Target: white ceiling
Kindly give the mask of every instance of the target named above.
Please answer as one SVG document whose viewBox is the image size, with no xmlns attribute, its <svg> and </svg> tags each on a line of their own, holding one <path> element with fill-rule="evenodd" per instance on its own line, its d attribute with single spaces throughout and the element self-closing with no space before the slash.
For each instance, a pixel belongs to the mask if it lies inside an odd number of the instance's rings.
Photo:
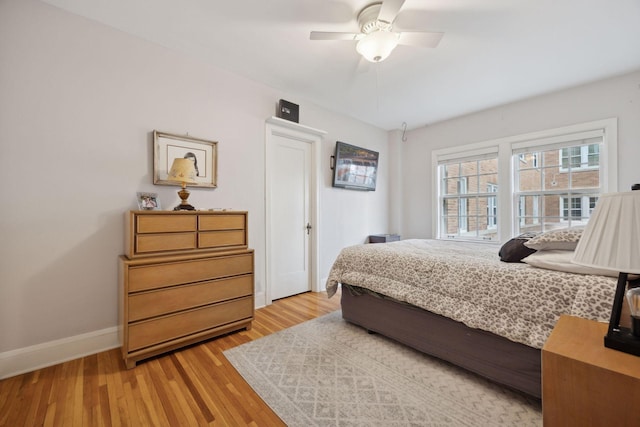
<svg viewBox="0 0 640 427">
<path fill-rule="evenodd" d="M 289 101 L 301 104 L 302 119 L 306 100 L 388 130 L 400 128 L 405 121 L 410 129 L 502 104 L 640 69 L 640 0 L 406 0 L 394 25 L 394 30 L 428 30 L 446 33 L 436 49 L 398 46 L 385 62 L 369 64 L 356 53 L 354 41 L 309 41 L 309 31 L 359 31 L 356 18 L 359 11 L 374 0 L 43 0 L 49 3 L 250 78 L 286 93 Z"/>
</svg>

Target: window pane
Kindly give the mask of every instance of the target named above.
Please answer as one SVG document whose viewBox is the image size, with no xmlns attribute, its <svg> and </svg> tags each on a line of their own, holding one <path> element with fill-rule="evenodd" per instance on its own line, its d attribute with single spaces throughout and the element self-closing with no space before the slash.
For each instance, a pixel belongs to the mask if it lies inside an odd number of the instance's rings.
<svg viewBox="0 0 640 427">
<path fill-rule="evenodd" d="M 523 233 L 534 232 L 538 233 L 543 231 L 543 225 L 542 223 L 539 223 L 535 224 L 528 224 L 525 226 L 521 226 L 519 230 L 519 233 Z"/>
<path fill-rule="evenodd" d="M 444 194 L 450 195 L 454 195 L 459 194 L 460 184 L 460 178 L 455 177 L 457 178 L 448 178 L 444 179 Z"/>
<path fill-rule="evenodd" d="M 570 167 L 573 168 L 580 167 L 582 162 L 581 157 L 581 150 L 579 146 L 575 147 L 571 147 L 562 149 L 562 168 L 567 169 Z"/>
<path fill-rule="evenodd" d="M 444 166 L 444 172 L 446 177 L 456 177 L 460 176 L 459 172 L 460 168 L 458 163 L 452 163 L 454 164 L 449 164 Z"/>
<path fill-rule="evenodd" d="M 491 158 L 493 159 L 488 159 L 480 160 L 479 163 L 479 173 L 482 174 L 497 174 L 498 170 L 498 162 L 497 158 Z"/>
<path fill-rule="evenodd" d="M 457 216 L 458 214 L 458 199 L 444 199 L 443 202 L 443 216 Z"/>
<path fill-rule="evenodd" d="M 565 190 L 570 188 L 569 176 L 568 172 L 561 173 L 557 167 L 555 168 L 545 168 L 543 174 L 544 172 L 544 190 Z"/>
<path fill-rule="evenodd" d="M 528 232 L 538 232 L 542 230 L 542 206 L 543 202 L 540 200 L 540 196 L 534 195 L 527 196 L 520 196 L 518 205 L 519 219 L 519 233 Z"/>
<path fill-rule="evenodd" d="M 571 175 L 572 181 L 572 188 L 577 189 L 598 187 L 600 184 L 600 171 L 596 168 L 597 169 L 578 170 L 574 171 Z"/>
<path fill-rule="evenodd" d="M 522 170 L 518 172 L 519 190 L 522 191 L 534 191 L 541 190 L 541 183 L 542 169 L 529 169 Z"/>
<path fill-rule="evenodd" d="M 480 183 L 481 191 L 484 189 L 485 192 L 494 193 L 498 192 L 498 178 L 497 174 L 493 174 L 489 175 L 485 175 L 480 177 L 481 182 Z"/>
<path fill-rule="evenodd" d="M 477 176 L 470 176 L 468 177 L 467 178 L 467 194 L 477 194 L 479 189 L 478 185 L 479 183 L 479 177 Z"/>
<path fill-rule="evenodd" d="M 459 217 L 456 216 L 452 217 L 447 217 L 445 222 L 446 226 L 446 235 L 449 236 L 456 236 L 459 234 L 458 225 L 458 218 Z"/>
<path fill-rule="evenodd" d="M 560 167 L 561 153 L 559 150 L 549 150 L 542 153 L 543 164 L 540 166 L 545 167 Z"/>
<path fill-rule="evenodd" d="M 539 200 L 539 196 L 535 195 L 531 195 L 527 196 L 520 196 L 520 205 L 519 207 L 520 215 L 526 219 L 525 223 L 530 223 L 534 222 L 530 219 L 535 217 L 537 218 L 541 216 Z"/>
<path fill-rule="evenodd" d="M 546 224 L 551 224 L 560 223 L 562 219 L 561 202 L 561 197 L 554 195 L 546 195 L 542 197 L 542 216 L 545 218 L 543 222 Z M 557 228 L 556 226 L 551 228 Z"/>
<path fill-rule="evenodd" d="M 476 175 L 478 174 L 477 161 L 471 161 L 467 162 L 461 162 L 460 165 L 461 176 L 467 176 Z"/>
<path fill-rule="evenodd" d="M 600 164 L 599 157 L 599 148 L 600 148 L 598 144 L 593 144 L 588 146 L 588 166 L 590 167 L 597 166 Z"/>
</svg>

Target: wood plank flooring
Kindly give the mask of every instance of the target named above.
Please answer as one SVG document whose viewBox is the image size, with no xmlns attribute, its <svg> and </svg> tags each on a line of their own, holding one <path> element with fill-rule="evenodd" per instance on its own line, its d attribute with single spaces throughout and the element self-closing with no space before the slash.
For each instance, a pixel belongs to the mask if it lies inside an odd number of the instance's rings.
<svg viewBox="0 0 640 427">
<path fill-rule="evenodd" d="M 328 299 L 325 293 L 310 292 L 279 300 L 267 307 L 256 310 L 252 329 L 231 334 L 141 362 L 134 369 L 126 370 L 119 348 L 103 352 L 0 381 L 0 426 L 204 426 L 280 426 L 285 425 L 248 385 L 221 353 L 225 350 L 331 312 L 340 308 L 340 294 Z"/>
</svg>

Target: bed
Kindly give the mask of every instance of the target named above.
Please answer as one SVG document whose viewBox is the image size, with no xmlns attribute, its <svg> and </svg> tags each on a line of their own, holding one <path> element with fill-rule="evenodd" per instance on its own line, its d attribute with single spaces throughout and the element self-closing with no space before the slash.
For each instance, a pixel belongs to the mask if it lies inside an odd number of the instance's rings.
<svg viewBox="0 0 640 427">
<path fill-rule="evenodd" d="M 329 298 L 336 293 L 338 285 L 342 284 L 341 301 L 343 318 L 372 332 L 379 333 L 423 352 L 450 362 L 497 382 L 535 397 L 541 398 L 541 349 L 560 315 L 569 314 L 605 322 L 609 319 L 617 278 L 603 275 L 560 271 L 569 263 L 569 270 L 576 268 L 582 273 L 594 273 L 570 264 L 572 245 L 559 247 L 557 242 L 536 251 L 527 258 L 542 258 L 546 268 L 535 267 L 526 263 L 501 262 L 496 246 L 488 244 L 415 239 L 381 244 L 358 245 L 342 249 L 333 265 L 326 284 Z"/>
</svg>

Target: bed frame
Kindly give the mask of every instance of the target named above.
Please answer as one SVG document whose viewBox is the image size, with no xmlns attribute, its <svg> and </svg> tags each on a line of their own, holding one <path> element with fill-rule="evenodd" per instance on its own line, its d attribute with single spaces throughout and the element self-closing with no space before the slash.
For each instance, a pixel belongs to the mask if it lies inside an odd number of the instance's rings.
<svg viewBox="0 0 640 427">
<path fill-rule="evenodd" d="M 541 350 L 514 342 L 489 332 L 471 328 L 461 323 L 414 306 L 389 299 L 366 294 L 356 295 L 348 287 L 343 285 L 341 295 L 342 316 L 345 320 L 363 327 L 369 331 L 378 333 L 422 352 L 452 363 L 496 382 L 537 398 L 541 398 Z"/>
</svg>

